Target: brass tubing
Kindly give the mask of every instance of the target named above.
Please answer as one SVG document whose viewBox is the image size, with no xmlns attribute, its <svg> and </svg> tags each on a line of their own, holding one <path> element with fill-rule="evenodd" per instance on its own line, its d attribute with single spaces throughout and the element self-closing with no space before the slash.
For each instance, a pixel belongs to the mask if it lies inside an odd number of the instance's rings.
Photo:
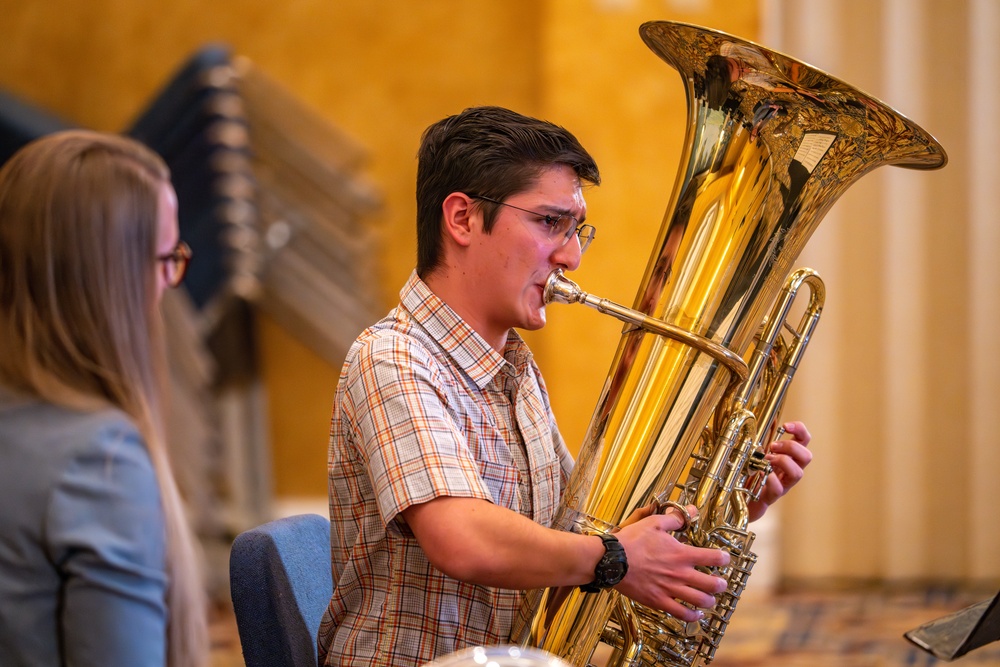
<svg viewBox="0 0 1000 667">
<path fill-rule="evenodd" d="M 646 331 L 679 341 L 713 357 L 731 371 L 739 383 L 747 380 L 749 369 L 743 358 L 721 345 L 684 329 L 605 299 L 586 293 L 573 281 L 566 277 L 561 269 L 555 269 L 547 279 L 544 292 L 545 303 L 557 302 L 566 304 L 581 303 L 630 324 L 636 325 Z"/>
</svg>

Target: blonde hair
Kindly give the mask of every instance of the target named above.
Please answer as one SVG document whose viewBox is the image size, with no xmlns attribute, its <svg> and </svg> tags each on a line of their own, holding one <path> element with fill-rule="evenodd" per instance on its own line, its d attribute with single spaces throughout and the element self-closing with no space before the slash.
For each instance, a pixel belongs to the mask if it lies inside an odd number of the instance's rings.
<svg viewBox="0 0 1000 667">
<path fill-rule="evenodd" d="M 0 170 L 0 337 L 5 351 L 0 357 L 0 382 L 53 403 L 80 409 L 95 409 L 110 405 L 128 413 L 142 433 L 159 482 L 166 527 L 168 590 L 167 665 L 174 667 L 206 664 L 208 656 L 207 607 L 194 539 L 170 465 L 165 442 L 160 398 L 165 359 L 156 290 L 159 191 L 169 180 L 169 169 L 156 154 L 133 140 L 121 136 L 85 131 L 66 131 L 44 137 L 22 148 Z"/>
</svg>

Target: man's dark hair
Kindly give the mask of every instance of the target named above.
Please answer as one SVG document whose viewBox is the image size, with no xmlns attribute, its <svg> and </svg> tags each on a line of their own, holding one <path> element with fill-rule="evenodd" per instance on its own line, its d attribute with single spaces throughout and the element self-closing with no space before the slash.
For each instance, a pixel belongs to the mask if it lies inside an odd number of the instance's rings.
<svg viewBox="0 0 1000 667">
<path fill-rule="evenodd" d="M 571 167 L 583 183 L 599 185 L 600 177 L 596 162 L 573 135 L 562 127 L 499 107 L 471 108 L 437 122 L 425 130 L 418 153 L 417 186 L 417 273 L 425 278 L 440 262 L 442 206 L 446 197 L 453 192 L 482 196 L 500 201 L 529 188 L 544 169 L 560 164 Z M 483 207 L 485 232 L 491 232 L 499 206 L 488 202 L 479 202 Z"/>
</svg>

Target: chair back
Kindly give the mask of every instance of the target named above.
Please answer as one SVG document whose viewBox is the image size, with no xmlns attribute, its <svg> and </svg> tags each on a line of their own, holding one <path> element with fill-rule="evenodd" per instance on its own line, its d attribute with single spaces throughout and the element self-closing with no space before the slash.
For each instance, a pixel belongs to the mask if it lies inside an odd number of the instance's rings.
<svg viewBox="0 0 1000 667">
<path fill-rule="evenodd" d="M 249 667 L 316 667 L 318 659 L 316 641 L 321 618 L 330 600 L 333 589 L 330 560 L 330 524 L 328 519 L 316 514 L 305 514 L 274 520 L 240 534 L 233 543 L 230 556 L 230 575 L 231 593 L 245 664 Z"/>
</svg>

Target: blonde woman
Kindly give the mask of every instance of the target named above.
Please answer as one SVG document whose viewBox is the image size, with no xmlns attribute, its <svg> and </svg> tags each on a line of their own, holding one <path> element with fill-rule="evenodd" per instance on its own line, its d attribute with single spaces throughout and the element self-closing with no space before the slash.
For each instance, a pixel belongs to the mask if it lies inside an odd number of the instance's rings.
<svg viewBox="0 0 1000 667">
<path fill-rule="evenodd" d="M 198 666 L 207 663 L 206 608 L 192 539 L 169 463 L 161 425 L 160 376 L 164 360 L 157 304 L 164 290 L 179 283 L 190 255 L 178 236 L 176 199 L 165 164 L 153 152 L 122 136 L 72 130 L 47 136 L 22 148 L 0 170 L 0 508 L 0 665 Z"/>
</svg>

